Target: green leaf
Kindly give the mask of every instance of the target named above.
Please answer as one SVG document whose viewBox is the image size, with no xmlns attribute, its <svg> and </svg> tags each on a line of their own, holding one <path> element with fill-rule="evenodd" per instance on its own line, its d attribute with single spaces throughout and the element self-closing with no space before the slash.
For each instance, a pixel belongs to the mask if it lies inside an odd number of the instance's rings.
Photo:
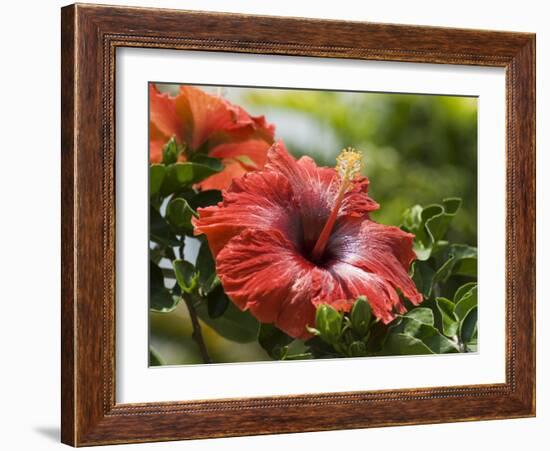
<svg viewBox="0 0 550 451">
<path fill-rule="evenodd" d="M 434 324 L 434 318 L 432 310 L 428 308 L 418 307 L 413 309 L 406 313 L 403 317 L 409 319 L 413 319 L 421 323 L 433 326 Z"/>
<path fill-rule="evenodd" d="M 456 265 L 454 269 L 454 273 L 458 275 L 466 276 L 471 277 L 477 277 L 477 255 L 474 257 L 465 257 L 459 260 Z"/>
<path fill-rule="evenodd" d="M 272 324 L 261 324 L 260 327 L 258 338 L 259 343 L 269 356 L 276 360 L 280 360 L 286 357 L 288 353 L 288 345 L 294 340 Z"/>
<path fill-rule="evenodd" d="M 248 311 L 240 311 L 231 301 L 228 305 L 226 310 L 223 315 L 217 318 L 211 318 L 208 314 L 207 302 L 198 302 L 195 306 L 200 319 L 206 324 L 217 332 L 220 336 L 239 343 L 245 343 L 252 342 L 257 340 L 260 324 Z"/>
<path fill-rule="evenodd" d="M 417 230 L 422 226 L 422 214 L 423 208 L 419 205 L 415 205 L 412 207 L 407 209 L 403 214 L 403 221 L 402 223 L 403 227 L 410 231 Z"/>
<path fill-rule="evenodd" d="M 458 347 L 456 343 L 450 340 L 439 332 L 434 326 L 434 318 L 432 310 L 428 308 L 415 308 L 400 318 L 398 323 L 390 327 L 385 341 L 384 348 L 387 352 L 387 342 L 393 340 L 391 337 L 397 334 L 403 334 L 418 339 L 434 353 L 458 352 Z M 413 353 L 410 351 L 404 350 L 403 352 L 407 354 Z M 416 346 L 416 342 L 413 341 L 412 344 Z"/>
<path fill-rule="evenodd" d="M 443 200 L 443 205 L 437 207 L 442 207 L 441 211 L 426 218 L 425 222 L 425 226 L 431 238 L 433 243 L 435 243 L 442 239 L 446 233 L 451 220 L 456 214 L 461 205 L 462 200 L 458 198 L 449 198 Z M 423 213 L 423 219 L 424 217 L 424 211 Z"/>
<path fill-rule="evenodd" d="M 383 355 L 413 355 L 434 354 L 434 352 L 419 339 L 409 335 L 401 333 L 398 333 L 389 335 L 385 343 L 383 351 Z"/>
<path fill-rule="evenodd" d="M 433 284 L 433 279 L 435 272 L 433 268 L 425 261 L 415 260 L 412 266 L 412 278 L 418 290 L 427 298 L 431 295 Z"/>
<path fill-rule="evenodd" d="M 166 221 L 177 231 L 189 232 L 193 230 L 191 220 L 194 215 L 196 215 L 195 211 L 191 208 L 185 199 L 177 197 L 171 200 L 168 204 L 166 210 Z"/>
<path fill-rule="evenodd" d="M 177 161 L 179 155 L 179 151 L 177 143 L 174 136 L 169 139 L 169 140 L 164 146 L 162 150 L 163 158 L 162 162 L 167 165 L 174 163 Z"/>
<path fill-rule="evenodd" d="M 159 192 L 163 182 L 166 175 L 166 170 L 164 165 L 158 164 L 151 164 L 149 170 L 149 185 L 150 197 L 156 194 Z"/>
<path fill-rule="evenodd" d="M 161 193 L 166 196 L 172 193 L 176 193 L 189 188 L 194 184 L 199 182 L 212 175 L 219 172 L 223 169 L 223 165 L 220 160 L 206 157 L 199 162 L 188 161 L 182 162 L 177 162 L 166 166 L 166 176 L 161 188 Z"/>
<path fill-rule="evenodd" d="M 367 355 L 367 351 L 365 343 L 361 341 L 355 341 L 350 344 L 350 345 L 348 349 L 348 352 L 351 357 L 362 357 Z"/>
<path fill-rule="evenodd" d="M 462 297 L 456 304 L 454 310 L 455 314 L 460 322 L 468 315 L 468 314 L 472 309 L 477 307 L 477 286 L 465 293 Z"/>
<path fill-rule="evenodd" d="M 455 274 L 475 277 L 477 274 L 477 248 L 460 244 L 450 245 L 444 257 L 444 262 L 434 276 L 434 283 L 441 281 L 446 282 L 451 275 Z"/>
<path fill-rule="evenodd" d="M 217 285 L 212 291 L 208 293 L 207 298 L 208 313 L 211 318 L 217 318 L 224 314 L 230 302 L 230 300 L 225 293 L 221 285 Z"/>
<path fill-rule="evenodd" d="M 199 182 L 212 175 L 219 172 L 224 168 L 220 160 L 206 157 L 200 162 L 179 162 L 168 166 L 169 177 L 173 180 L 177 181 L 178 184 L 185 186 Z"/>
<path fill-rule="evenodd" d="M 160 355 L 157 350 L 150 346 L 149 349 L 149 366 L 161 366 L 166 364 Z"/>
<path fill-rule="evenodd" d="M 180 244 L 180 243 L 176 236 L 173 232 L 170 226 L 166 221 L 154 207 L 150 207 L 149 212 L 149 223 L 150 227 L 149 231 L 151 240 L 164 246 L 176 246 Z"/>
<path fill-rule="evenodd" d="M 463 293 L 462 296 L 455 306 L 455 313 L 459 321 L 458 334 L 462 342 L 465 343 L 467 348 L 471 349 L 474 345 L 472 342 L 475 338 L 475 347 L 477 350 L 477 301 L 477 286 L 473 286 L 470 290 Z"/>
<path fill-rule="evenodd" d="M 434 249 L 443 238 L 453 217 L 455 216 L 462 202 L 460 198 L 449 198 L 443 200 L 443 204 L 435 204 L 424 207 L 416 205 L 404 212 L 403 217 L 402 228 L 407 231 L 415 234 L 415 239 L 413 245 L 418 260 L 425 261 L 429 259 L 432 254 Z"/>
<path fill-rule="evenodd" d="M 435 327 L 429 326 L 424 324 L 420 328 L 415 337 L 419 339 L 435 353 L 437 354 L 458 352 L 459 350 L 457 344 L 446 337 L 439 332 Z"/>
<path fill-rule="evenodd" d="M 204 190 L 206 191 L 201 191 L 191 198 L 189 201 L 190 206 L 195 210 L 201 207 L 205 207 L 209 206 L 216 205 L 223 200 L 222 196 L 221 191 L 217 190 Z"/>
<path fill-rule="evenodd" d="M 199 273 L 198 283 L 203 294 L 207 294 L 215 288 L 219 283 L 216 273 L 215 263 L 207 242 L 205 240 L 201 240 L 201 245 L 197 256 L 196 267 Z"/>
<path fill-rule="evenodd" d="M 178 284 L 182 290 L 186 293 L 192 293 L 196 289 L 198 276 L 194 266 L 190 262 L 183 260 L 178 259 L 173 261 L 173 265 L 176 277 Z"/>
<path fill-rule="evenodd" d="M 469 293 L 472 289 L 477 287 L 477 282 L 468 282 L 457 289 L 454 296 L 453 301 L 455 304 L 459 302 L 465 295 L 469 294 Z"/>
<path fill-rule="evenodd" d="M 478 321 L 477 314 L 477 306 L 476 308 L 471 309 L 463 320 L 460 324 L 459 334 L 461 338 L 462 342 L 468 345 L 473 344 L 472 341 L 475 341 L 476 348 L 477 350 L 477 325 Z"/>
<path fill-rule="evenodd" d="M 443 334 L 449 337 L 454 337 L 457 332 L 459 324 L 458 319 L 454 312 L 455 304 L 451 301 L 447 299 L 439 296 L 436 300 L 437 307 L 442 319 L 442 328 Z"/>
<path fill-rule="evenodd" d="M 206 166 L 210 168 L 214 171 L 219 172 L 223 170 L 223 164 L 221 160 L 217 158 L 208 156 L 205 154 L 200 152 L 196 152 L 191 155 L 190 160 L 191 162 L 199 164 Z"/>
<path fill-rule="evenodd" d="M 150 261 L 149 264 L 149 303 L 150 309 L 160 312 L 168 312 L 173 310 L 177 304 L 177 297 L 172 296 L 169 290 L 164 286 L 164 279 L 161 268 Z"/>
<path fill-rule="evenodd" d="M 315 327 L 320 333 L 321 338 L 327 343 L 334 344 L 338 342 L 340 338 L 342 329 L 343 315 L 327 304 L 318 305 L 316 312 Z"/>
<path fill-rule="evenodd" d="M 362 337 L 368 333 L 372 316 L 371 308 L 365 296 L 362 296 L 357 299 L 352 308 L 350 316 L 352 330 L 359 336 Z"/>
</svg>

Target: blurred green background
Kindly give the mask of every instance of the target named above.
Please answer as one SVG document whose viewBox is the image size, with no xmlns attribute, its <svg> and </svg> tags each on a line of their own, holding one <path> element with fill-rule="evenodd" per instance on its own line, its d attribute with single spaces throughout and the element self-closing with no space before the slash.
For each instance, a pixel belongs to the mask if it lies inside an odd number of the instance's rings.
<svg viewBox="0 0 550 451">
<path fill-rule="evenodd" d="M 477 98 L 469 97 L 399 94 L 221 87 L 202 87 L 206 91 L 219 93 L 232 102 L 240 105 L 253 115 L 265 115 L 268 121 L 276 125 L 276 137 L 283 140 L 290 152 L 296 156 L 309 155 L 320 165 L 334 166 L 336 157 L 342 148 L 350 146 L 362 150 L 364 157 L 363 173 L 370 178 L 369 195 L 382 206 L 372 216 L 375 221 L 390 225 L 400 225 L 403 210 L 415 204 L 424 205 L 437 202 L 446 197 L 462 197 L 463 207 L 454 220 L 448 236 L 451 241 L 477 246 Z M 200 358 L 190 337 L 191 327 L 183 304 L 170 314 L 151 314 L 151 344 L 160 352 L 166 364 L 199 363 Z M 213 358 L 217 362 L 269 360 L 264 351 L 255 343 L 239 344 L 223 339 L 206 327 L 206 339 Z M 175 94 L 179 85 L 160 85 L 161 90 Z"/>
</svg>

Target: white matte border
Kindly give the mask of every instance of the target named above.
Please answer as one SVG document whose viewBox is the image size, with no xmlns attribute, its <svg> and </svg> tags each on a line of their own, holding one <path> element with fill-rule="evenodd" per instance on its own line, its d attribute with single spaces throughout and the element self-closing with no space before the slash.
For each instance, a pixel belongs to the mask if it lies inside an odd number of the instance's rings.
<svg viewBox="0 0 550 451">
<path fill-rule="evenodd" d="M 116 403 L 153 402 L 313 393 L 497 383 L 505 382 L 505 149 L 505 69 L 475 67 L 274 56 L 127 48 L 118 48 L 116 71 L 116 244 L 117 265 L 116 318 Z M 479 338 L 479 353 L 427 356 L 339 359 L 315 361 L 273 362 L 181 366 L 148 368 L 148 183 L 148 85 L 149 81 L 229 85 L 466 95 L 478 96 L 478 156 Z"/>
</svg>

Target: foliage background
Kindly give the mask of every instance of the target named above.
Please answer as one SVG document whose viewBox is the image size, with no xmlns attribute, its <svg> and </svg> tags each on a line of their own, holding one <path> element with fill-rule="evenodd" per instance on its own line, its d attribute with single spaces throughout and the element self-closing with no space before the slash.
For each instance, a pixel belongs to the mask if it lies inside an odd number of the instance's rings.
<svg viewBox="0 0 550 451">
<path fill-rule="evenodd" d="M 373 215 L 373 219 L 384 224 L 400 225 L 404 209 L 416 204 L 426 205 L 437 202 L 446 197 L 462 197 L 463 203 L 460 212 L 453 221 L 448 237 L 452 241 L 477 246 L 477 99 L 469 97 L 375 93 L 366 93 L 223 87 L 203 87 L 202 89 L 220 93 L 229 100 L 244 107 L 252 115 L 265 115 L 269 122 L 276 124 L 276 137 L 283 140 L 290 152 L 296 156 L 309 155 L 320 165 L 334 166 L 336 156 L 343 147 L 351 146 L 363 151 L 365 164 L 362 171 L 371 179 L 370 194 L 382 207 Z M 201 359 L 191 338 L 192 328 L 185 306 L 182 302 L 172 313 L 150 313 L 150 341 L 166 364 L 200 363 Z M 203 323 L 203 331 L 211 357 L 216 362 L 227 362 L 271 360 L 257 343 L 235 343 L 220 336 Z M 178 85 L 160 85 L 162 90 L 173 93 L 178 90 Z"/>
</svg>

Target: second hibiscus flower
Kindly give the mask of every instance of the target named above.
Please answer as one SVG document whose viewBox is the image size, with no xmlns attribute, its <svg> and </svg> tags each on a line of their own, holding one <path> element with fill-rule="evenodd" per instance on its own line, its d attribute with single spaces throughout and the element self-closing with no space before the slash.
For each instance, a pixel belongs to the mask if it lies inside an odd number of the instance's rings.
<svg viewBox="0 0 550 451">
<path fill-rule="evenodd" d="M 423 300 L 407 272 L 415 256 L 412 246 L 414 236 L 395 227 L 382 225 L 371 220 L 369 214 L 379 207 L 367 194 L 368 180 L 358 175 L 360 164 L 357 152 L 346 149 L 339 158 L 337 168 L 318 167 L 311 158 L 303 157 L 296 161 L 279 142 L 269 149 L 265 168 L 235 179 L 229 189 L 223 193 L 223 201 L 216 206 L 198 209 L 199 219 L 194 220 L 195 234 L 205 234 L 216 261 L 217 272 L 226 293 L 241 310 L 248 310 L 261 322 L 274 324 L 293 338 L 309 337 L 306 326 L 313 326 L 316 307 L 321 304 L 329 304 L 341 311 L 348 311 L 358 296 L 366 296 L 376 317 L 387 324 L 406 310 L 398 291 L 415 305 Z"/>
<path fill-rule="evenodd" d="M 185 148 L 185 153 L 180 156 L 180 160 L 185 160 L 185 154 L 189 155 L 196 152 L 201 152 L 209 156 L 221 159 L 224 165 L 223 171 L 208 178 L 199 184 L 201 189 L 220 189 L 227 188 L 234 177 L 238 177 L 251 170 L 262 168 L 265 163 L 267 151 L 274 141 L 274 126 L 267 123 L 263 116 L 255 117 L 250 115 L 242 108 L 229 102 L 220 96 L 211 94 L 192 86 L 181 86 L 176 97 L 160 92 L 154 84 L 150 84 L 149 92 L 150 98 L 150 121 L 149 125 L 150 139 L 150 163 L 158 163 L 162 161 L 162 151 L 165 144 L 174 136 L 177 143 Z"/>
</svg>

